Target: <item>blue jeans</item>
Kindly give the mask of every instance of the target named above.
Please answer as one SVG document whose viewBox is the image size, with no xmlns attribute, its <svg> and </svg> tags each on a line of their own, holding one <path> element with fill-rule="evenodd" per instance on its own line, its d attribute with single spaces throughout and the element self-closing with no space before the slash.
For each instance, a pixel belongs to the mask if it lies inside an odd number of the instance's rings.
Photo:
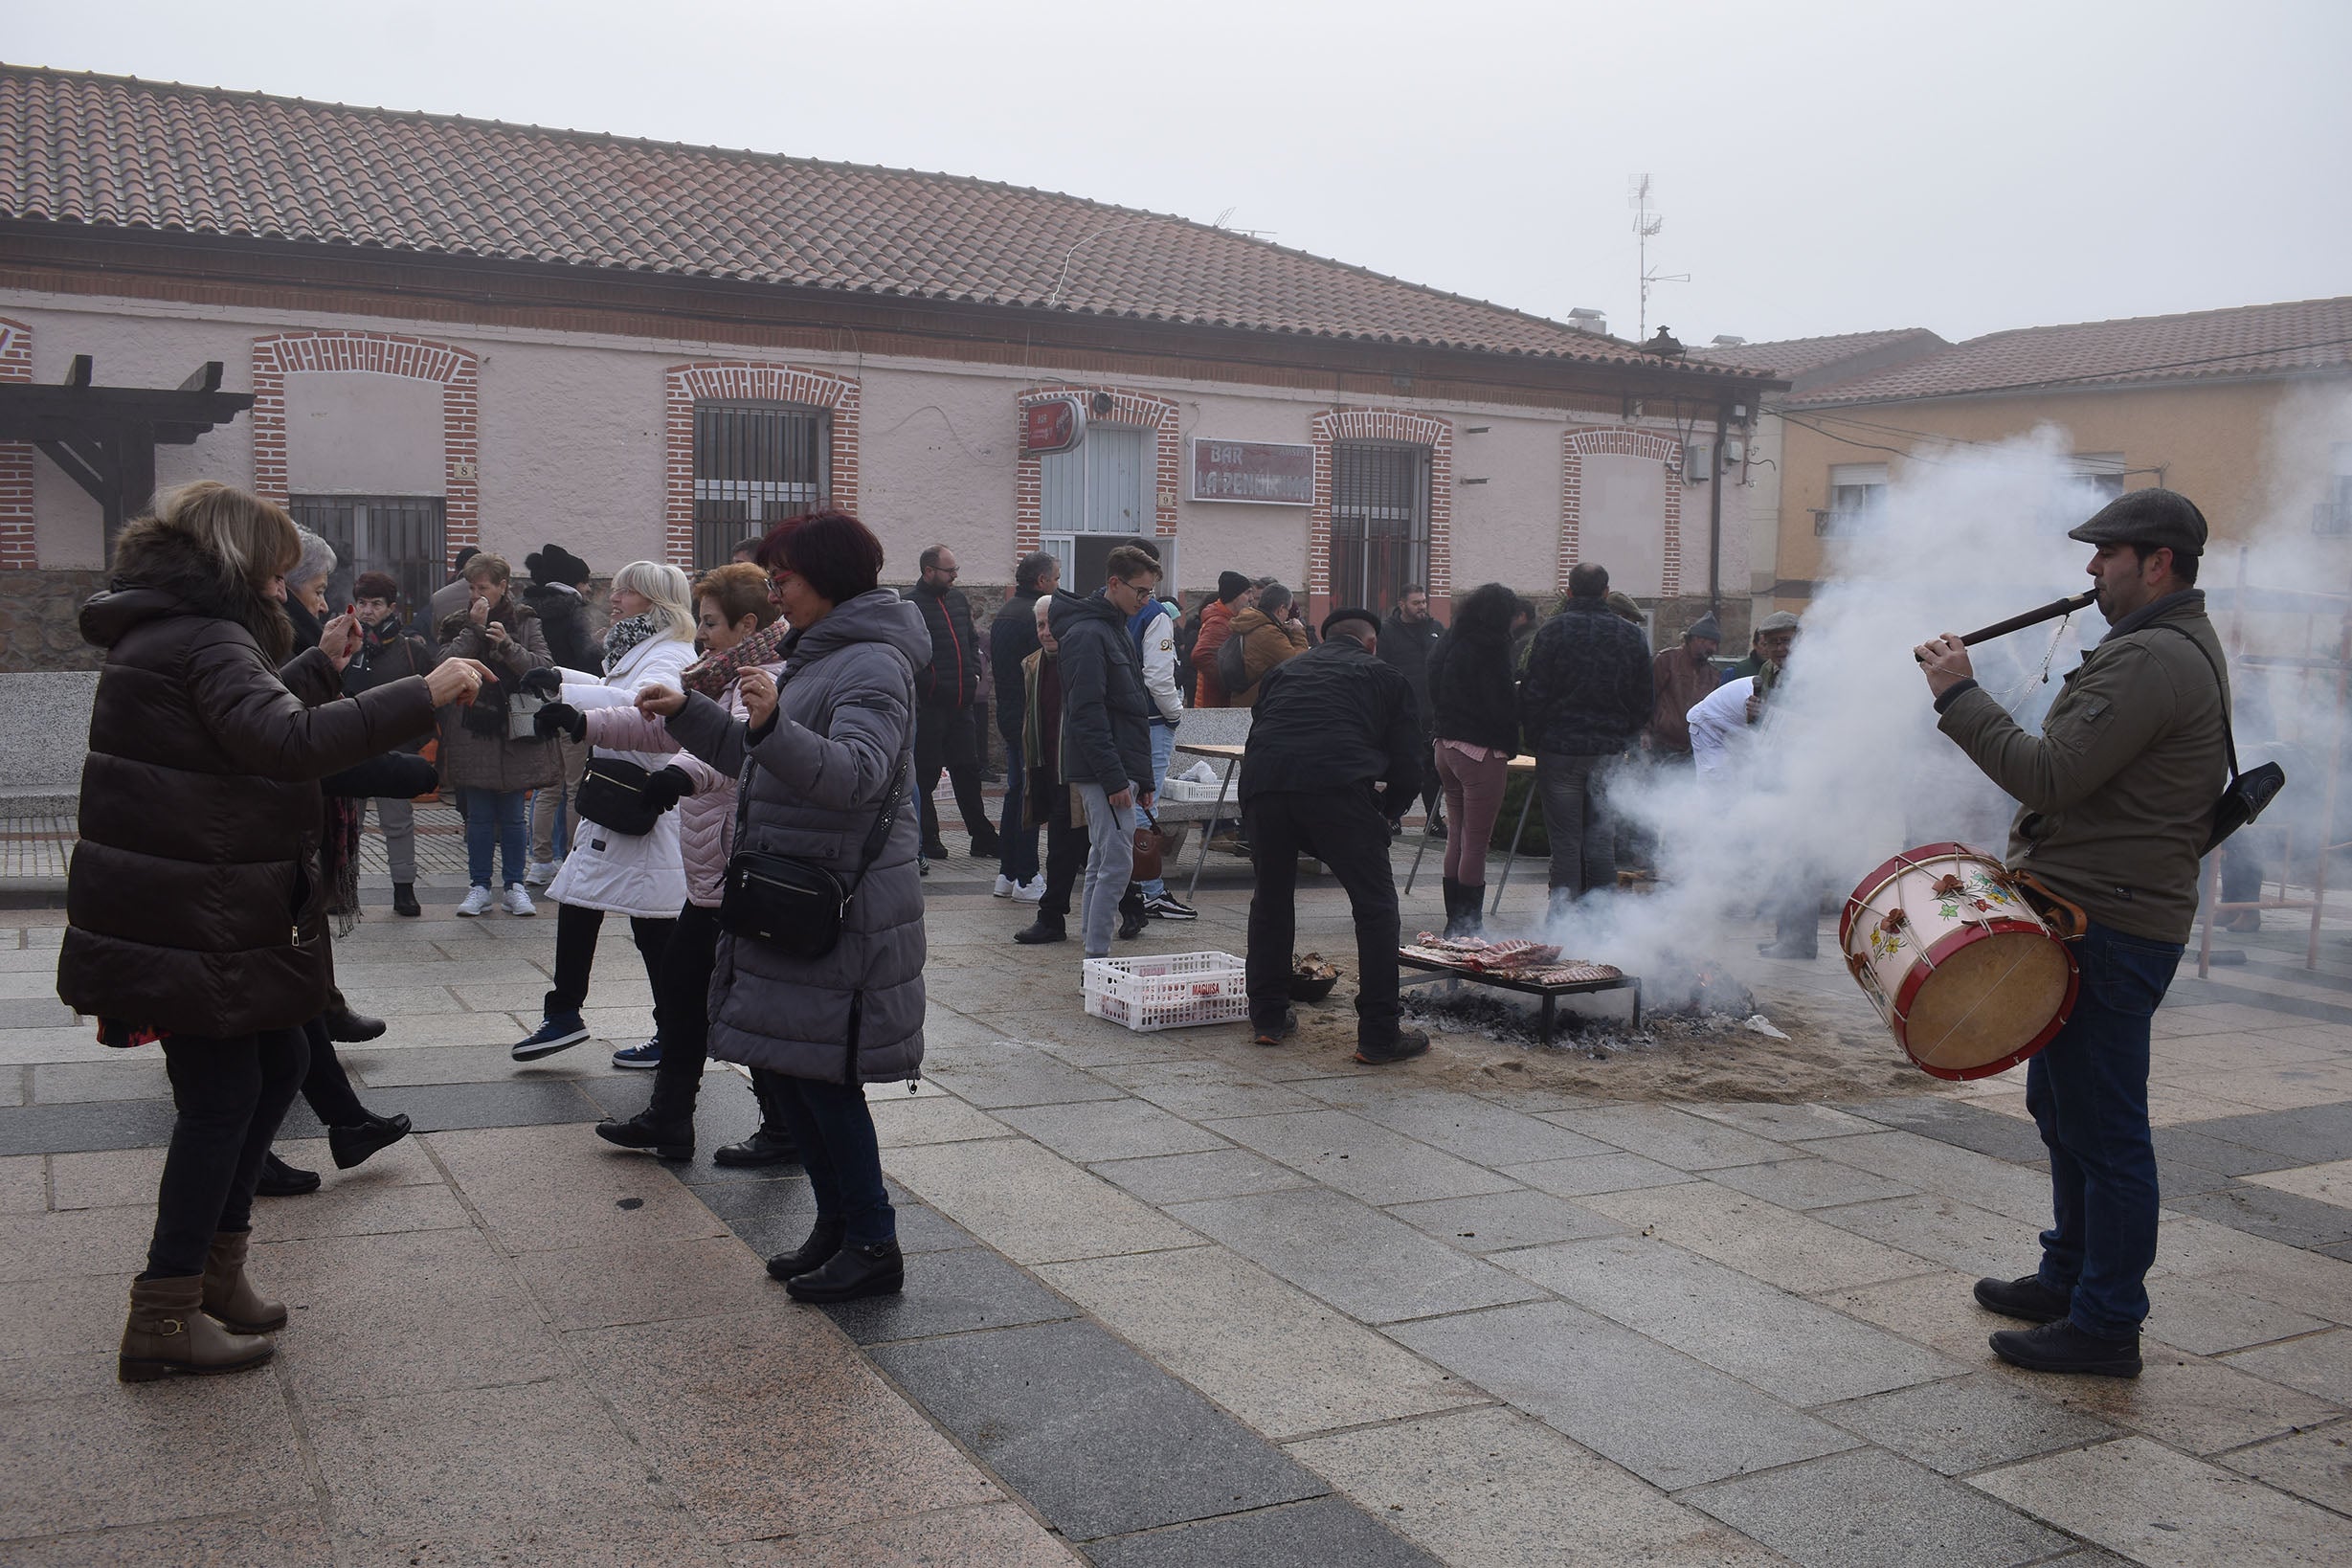
<svg viewBox="0 0 2352 1568">
<path fill-rule="evenodd" d="M 895 1240 L 895 1216 L 883 1177 L 876 1132 L 862 1086 L 786 1076 L 767 1069 L 754 1069 L 754 1081 L 791 1131 L 811 1183 L 818 1218 L 843 1221 L 846 1246 L 871 1246 Z"/>
<path fill-rule="evenodd" d="M 2093 922 L 2076 948 L 2082 983 L 2074 1010 L 2052 1042 L 2027 1064 L 2027 1105 L 2050 1154 L 2054 1222 L 2040 1238 L 2044 1249 L 2038 1276 L 2048 1288 L 2072 1297 L 2071 1321 L 2082 1332 L 2110 1341 L 2134 1338 L 2149 1309 L 2143 1282 L 2157 1250 L 2159 1189 L 2147 1102 L 2151 1021 L 2183 955 L 2183 946 L 2135 937 Z"/>
<path fill-rule="evenodd" d="M 1017 883 L 1026 884 L 1040 875 L 1040 828 L 1023 824 L 1025 787 L 1025 763 L 1019 732 L 1006 733 L 999 731 L 1006 747 L 1006 783 L 999 834 L 1000 841 L 999 873 Z"/>
<path fill-rule="evenodd" d="M 503 853 L 506 885 L 519 885 L 524 880 L 529 846 L 527 812 L 530 791 L 502 792 L 468 787 L 459 791 L 465 830 L 470 885 L 488 888 L 501 885 L 493 881 L 494 855 Z"/>
<path fill-rule="evenodd" d="M 1175 734 L 1173 728 L 1155 724 L 1150 728 L 1154 795 L 1167 776 L 1174 751 Z M 1141 883 L 1141 890 L 1146 899 L 1166 896 L 1165 879 L 1154 878 Z"/>
</svg>

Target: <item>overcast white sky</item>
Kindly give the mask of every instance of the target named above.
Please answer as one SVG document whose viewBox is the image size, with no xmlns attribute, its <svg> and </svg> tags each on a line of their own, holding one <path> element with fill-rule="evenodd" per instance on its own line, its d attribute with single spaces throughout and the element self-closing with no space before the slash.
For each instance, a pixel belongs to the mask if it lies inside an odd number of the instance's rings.
<svg viewBox="0 0 2352 1568">
<path fill-rule="evenodd" d="M 1268 233 L 1281 243 L 1550 316 L 1588 304 L 1632 334 L 1638 272 L 1626 180 L 1650 171 L 1665 222 L 1651 265 L 1692 280 L 1658 284 L 1649 315 L 1691 345 L 1923 325 L 1954 338 L 2016 326 L 2351 293 L 2352 0 L 1778 0 L 1522 4 L 1188 0 L 1163 4 L 699 3 L 245 4 L 231 8 L 82 0 L 79 5 L 9 6 L 0 49 L 7 60 L 985 176 Z"/>
</svg>

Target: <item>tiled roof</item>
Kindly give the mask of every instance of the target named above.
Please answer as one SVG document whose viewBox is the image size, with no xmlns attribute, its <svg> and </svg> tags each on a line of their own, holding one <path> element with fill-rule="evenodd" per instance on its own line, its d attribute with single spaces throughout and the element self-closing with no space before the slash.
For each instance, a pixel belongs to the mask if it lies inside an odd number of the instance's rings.
<svg viewBox="0 0 2352 1568">
<path fill-rule="evenodd" d="M 2018 391 L 2058 391 L 2165 381 L 2278 375 L 2352 367 L 2352 296 L 2331 299 L 2005 331 L 1969 340 L 1926 356 L 1799 389 L 1791 403 L 1829 404 Z"/>
<path fill-rule="evenodd" d="M 1925 327 L 1851 333 L 1705 347 L 1691 350 L 1692 357 L 1766 371 L 1778 376 L 1791 377 L 1814 371 L 1832 364 L 1914 341 L 1931 348 L 1945 342 Z"/>
<path fill-rule="evenodd" d="M 975 179 L 0 65 L 0 218 L 610 268 L 1593 362 L 1661 367 L 1630 346 L 1524 313 L 1426 288 L 1188 220 Z M 1754 375 L 1729 367 L 1684 364 L 1685 374 Z"/>
</svg>

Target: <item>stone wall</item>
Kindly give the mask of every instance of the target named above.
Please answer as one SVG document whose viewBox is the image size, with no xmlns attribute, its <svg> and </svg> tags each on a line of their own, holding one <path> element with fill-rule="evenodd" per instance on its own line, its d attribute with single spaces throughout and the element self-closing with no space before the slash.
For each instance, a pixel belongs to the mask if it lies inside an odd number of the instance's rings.
<svg viewBox="0 0 2352 1568">
<path fill-rule="evenodd" d="M 81 640 L 77 622 L 81 603 L 104 586 L 105 572 L 98 570 L 43 569 L 0 571 L 0 674 L 38 671 L 96 670 L 101 662 L 100 651 Z"/>
</svg>

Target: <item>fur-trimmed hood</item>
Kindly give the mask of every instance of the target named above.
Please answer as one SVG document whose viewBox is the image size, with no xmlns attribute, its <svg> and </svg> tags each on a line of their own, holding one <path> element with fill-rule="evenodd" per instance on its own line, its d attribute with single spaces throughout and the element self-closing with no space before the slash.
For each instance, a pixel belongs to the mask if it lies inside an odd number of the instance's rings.
<svg viewBox="0 0 2352 1568">
<path fill-rule="evenodd" d="M 232 621 L 247 630 L 273 664 L 281 663 L 294 652 L 294 627 L 283 607 L 256 591 L 247 579 L 184 531 L 151 517 L 129 524 L 118 537 L 114 570 L 107 589 L 92 596 L 81 610 L 78 625 L 85 641 L 109 649 L 132 629 L 147 621 L 170 616 L 194 616 Z"/>
</svg>

